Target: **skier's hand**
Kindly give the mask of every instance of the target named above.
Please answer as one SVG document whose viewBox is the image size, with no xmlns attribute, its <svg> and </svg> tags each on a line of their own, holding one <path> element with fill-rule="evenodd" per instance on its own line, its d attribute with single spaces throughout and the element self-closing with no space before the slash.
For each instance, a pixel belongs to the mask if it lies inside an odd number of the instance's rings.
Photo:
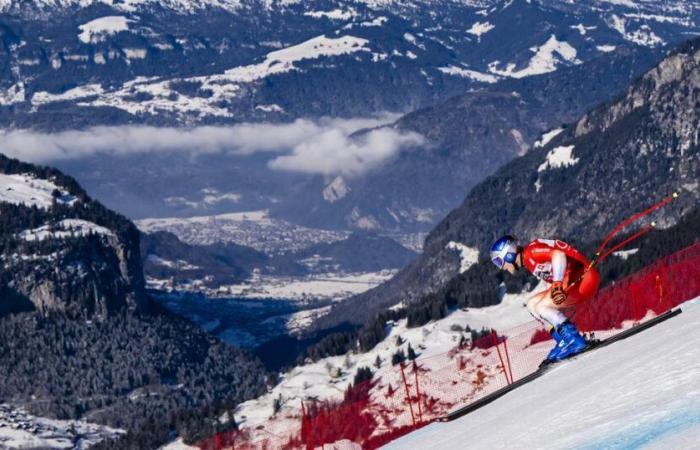
<svg viewBox="0 0 700 450">
<path fill-rule="evenodd" d="M 555 305 L 560 305 L 567 300 L 568 295 L 563 286 L 563 282 L 554 282 L 552 286 L 550 293 L 552 300 Z"/>
</svg>

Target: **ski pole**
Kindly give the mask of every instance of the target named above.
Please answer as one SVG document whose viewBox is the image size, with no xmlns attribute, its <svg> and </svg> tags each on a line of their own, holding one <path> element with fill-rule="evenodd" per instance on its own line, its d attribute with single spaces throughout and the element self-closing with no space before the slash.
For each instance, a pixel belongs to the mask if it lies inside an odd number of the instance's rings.
<svg viewBox="0 0 700 450">
<path fill-rule="evenodd" d="M 678 192 L 673 192 L 673 194 L 665 198 L 661 201 L 621 222 L 608 234 L 589 264 L 579 278 L 569 285 L 566 290 L 569 290 L 583 279 L 588 272 L 612 253 L 640 237 L 655 228 L 656 225 L 654 221 L 650 226 L 645 227 L 627 239 L 608 250 L 603 252 L 609 243 L 619 232 L 630 224 L 666 205 L 679 197 Z"/>
<path fill-rule="evenodd" d="M 593 260 L 596 260 L 614 237 L 623 229 L 630 224 L 664 206 L 678 198 L 679 194 L 675 192 L 661 201 L 643 211 L 640 212 L 634 215 L 617 225 L 606 237 L 604 241 L 598 249 Z"/>
</svg>

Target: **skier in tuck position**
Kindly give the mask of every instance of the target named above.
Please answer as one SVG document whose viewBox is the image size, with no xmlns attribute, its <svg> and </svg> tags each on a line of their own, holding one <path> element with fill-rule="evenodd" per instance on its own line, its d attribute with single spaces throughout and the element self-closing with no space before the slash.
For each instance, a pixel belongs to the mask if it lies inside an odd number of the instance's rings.
<svg viewBox="0 0 700 450">
<path fill-rule="evenodd" d="M 527 302 L 527 308 L 534 317 L 547 326 L 556 344 L 547 357 L 548 362 L 559 361 L 583 351 L 588 344 L 562 310 L 590 299 L 596 294 L 600 281 L 599 273 L 589 266 L 590 262 L 578 251 L 570 245 L 559 240 L 537 239 L 524 247 L 518 246 L 514 236 L 507 235 L 497 240 L 491 248 L 491 258 L 493 263 L 500 268 L 512 273 L 522 268 L 527 268 L 534 276 L 549 284 L 546 289 L 533 295 Z"/>
</svg>

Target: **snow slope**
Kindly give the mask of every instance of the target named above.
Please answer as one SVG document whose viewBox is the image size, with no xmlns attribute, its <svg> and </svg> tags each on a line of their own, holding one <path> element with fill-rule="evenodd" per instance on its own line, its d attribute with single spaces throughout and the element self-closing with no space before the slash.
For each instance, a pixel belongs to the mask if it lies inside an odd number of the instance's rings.
<svg viewBox="0 0 700 450">
<path fill-rule="evenodd" d="M 287 372 L 280 375 L 280 382 L 266 394 L 258 398 L 239 405 L 235 412 L 236 421 L 240 426 L 252 428 L 265 424 L 275 430 L 276 425 L 280 429 L 289 429 L 298 419 L 289 419 L 285 422 L 284 416 L 297 414 L 301 399 L 314 398 L 320 400 L 341 400 L 345 390 L 352 381 L 359 367 L 371 367 L 377 379 L 382 379 L 386 382 L 396 382 L 398 374 L 397 367 L 390 365 L 391 357 L 399 348 L 396 344 L 399 335 L 402 342 L 401 348 L 406 349 L 409 343 L 416 351 L 422 360 L 448 352 L 456 346 L 463 334 L 459 329 L 467 325 L 476 330 L 483 328 L 491 328 L 499 330 L 508 330 L 532 319 L 523 305 L 528 294 L 514 295 L 507 294 L 501 304 L 492 307 L 467 309 L 454 311 L 442 320 L 431 322 L 421 327 L 407 328 L 405 319 L 389 325 L 391 329 L 387 337 L 369 352 L 324 358 L 314 363 L 298 366 Z M 273 415 L 273 401 L 281 398 L 282 406 L 277 423 L 268 421 Z M 339 374 L 332 377 L 329 373 L 329 368 L 340 369 Z M 383 364 L 378 368 L 373 366 L 378 356 Z"/>
<path fill-rule="evenodd" d="M 435 423 L 388 445 L 387 449 L 408 449 L 439 448 L 443 450 L 468 448 L 473 449 L 539 448 L 556 449 L 625 449 L 700 448 L 700 331 L 697 327 L 700 317 L 700 298 L 682 305 L 684 313 L 647 331 L 554 368 L 549 373 L 469 415 L 450 423 Z"/>
<path fill-rule="evenodd" d="M 29 174 L 0 174 L 0 202 L 4 202 L 18 205 L 23 204 L 29 207 L 34 206 L 41 209 L 47 209 L 51 207 L 53 200 L 53 191 L 59 191 L 62 195 L 56 199 L 59 202 L 71 205 L 78 200 L 73 197 L 69 196 L 68 193 L 49 180 L 40 179 L 33 175 Z"/>
</svg>

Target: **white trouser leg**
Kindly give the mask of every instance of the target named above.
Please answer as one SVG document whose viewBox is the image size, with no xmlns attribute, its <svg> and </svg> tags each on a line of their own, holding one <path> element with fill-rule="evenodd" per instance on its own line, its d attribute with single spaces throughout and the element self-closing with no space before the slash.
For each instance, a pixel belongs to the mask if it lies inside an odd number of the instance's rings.
<svg viewBox="0 0 700 450">
<path fill-rule="evenodd" d="M 527 307 L 529 311 L 537 320 L 547 323 L 556 329 L 567 320 L 566 316 L 552 304 L 550 297 L 549 290 L 536 294 L 528 300 Z"/>
</svg>

